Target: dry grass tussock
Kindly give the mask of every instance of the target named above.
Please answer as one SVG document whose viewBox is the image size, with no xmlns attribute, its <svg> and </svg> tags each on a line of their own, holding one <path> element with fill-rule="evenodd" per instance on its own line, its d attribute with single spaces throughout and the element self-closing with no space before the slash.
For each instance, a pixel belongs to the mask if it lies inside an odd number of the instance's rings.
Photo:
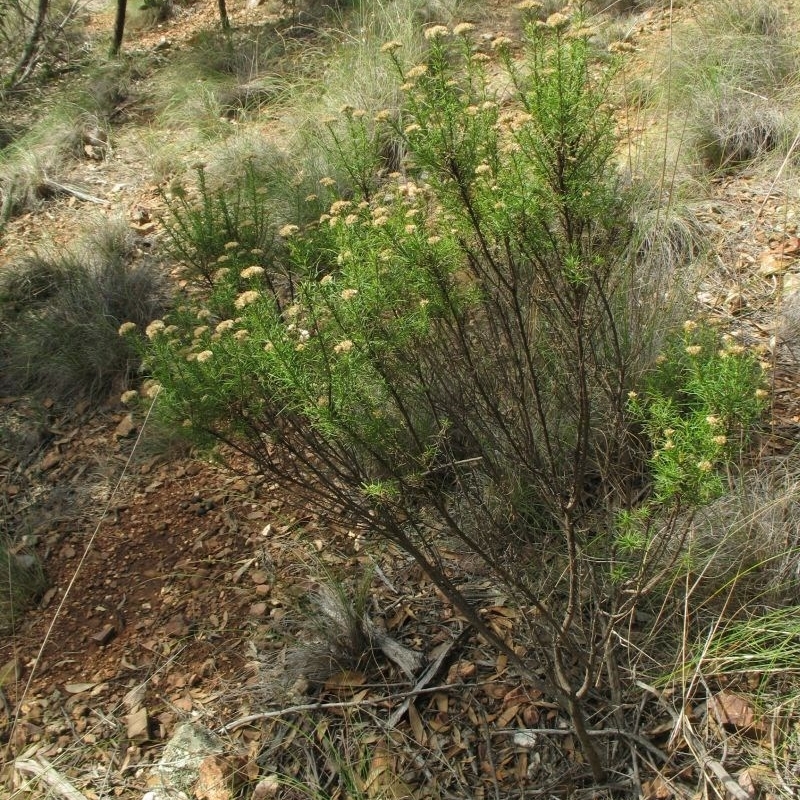
<svg viewBox="0 0 800 800">
<path fill-rule="evenodd" d="M 116 331 L 123 322 L 130 321 L 143 325 L 162 313 L 167 304 L 168 292 L 163 272 L 155 261 L 137 249 L 125 221 L 106 222 L 75 249 L 34 255 L 12 264 L 3 272 L 0 287 L 0 318 L 4 327 L 4 338 L 1 352 L 5 390 L 28 391 L 64 403 L 79 397 L 102 398 L 110 389 L 122 387 L 138 363 L 136 355 Z"/>
<path fill-rule="evenodd" d="M 654 73 L 660 76 L 650 93 L 660 116 L 673 119 L 673 136 L 685 137 L 687 145 L 684 159 L 697 168 L 715 173 L 733 171 L 755 163 L 763 163 L 763 169 L 773 171 L 790 149 L 800 118 L 800 107 L 797 102 L 796 79 L 800 65 L 800 41 L 786 14 L 774 3 L 737 0 L 716 0 L 711 5 L 701 7 L 676 29 L 668 47 L 656 57 Z"/>
</svg>

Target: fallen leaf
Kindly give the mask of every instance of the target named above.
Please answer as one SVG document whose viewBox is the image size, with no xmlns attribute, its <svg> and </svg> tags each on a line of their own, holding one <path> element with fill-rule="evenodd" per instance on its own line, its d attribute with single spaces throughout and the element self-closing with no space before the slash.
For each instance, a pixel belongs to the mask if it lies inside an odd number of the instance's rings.
<svg viewBox="0 0 800 800">
<path fill-rule="evenodd" d="M 408 717 L 411 727 L 413 736 L 419 745 L 423 747 L 427 745 L 427 737 L 425 733 L 424 726 L 421 717 L 414 704 L 410 703 L 408 710 Z"/>
<path fill-rule="evenodd" d="M 666 781 L 659 775 L 652 780 L 642 784 L 643 796 L 644 800 L 668 800 L 675 795 Z"/>
<path fill-rule="evenodd" d="M 0 687 L 12 684 L 21 677 L 21 665 L 18 659 L 14 658 L 3 665 L 0 669 Z"/>
<path fill-rule="evenodd" d="M 89 691 L 94 688 L 98 684 L 94 683 L 74 683 L 70 684 L 66 684 L 64 687 L 65 691 L 71 694 L 78 694 Z"/>
<path fill-rule="evenodd" d="M 728 690 L 722 690 L 709 699 L 709 709 L 713 716 L 720 725 L 739 729 L 752 727 L 755 720 L 755 713 L 753 705 L 744 697 Z"/>
<path fill-rule="evenodd" d="M 127 715 L 126 721 L 127 725 L 127 737 L 131 740 L 145 740 L 149 738 L 149 719 L 145 708 L 140 708 Z"/>
<path fill-rule="evenodd" d="M 497 719 L 497 725 L 502 728 L 506 727 L 514 720 L 521 707 L 520 703 L 508 707 L 501 713 Z"/>
<path fill-rule="evenodd" d="M 209 755 L 201 762 L 194 790 L 194 796 L 199 800 L 232 800 L 233 794 L 237 780 L 237 766 L 230 760 L 220 755 Z"/>
<path fill-rule="evenodd" d="M 324 684 L 326 689 L 334 689 L 346 687 L 353 687 L 362 686 L 366 681 L 366 677 L 363 673 L 345 670 L 330 677 Z"/>
</svg>

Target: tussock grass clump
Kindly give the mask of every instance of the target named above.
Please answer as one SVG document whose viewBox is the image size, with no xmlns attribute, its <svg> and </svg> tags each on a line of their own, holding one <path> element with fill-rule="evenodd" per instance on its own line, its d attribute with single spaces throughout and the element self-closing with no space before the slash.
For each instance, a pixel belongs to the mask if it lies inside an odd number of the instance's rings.
<svg viewBox="0 0 800 800">
<path fill-rule="evenodd" d="M 103 158 L 111 136 L 112 122 L 120 105 L 132 94 L 134 83 L 145 73 L 146 65 L 123 62 L 100 65 L 75 89 L 20 135 L 9 123 L 0 123 L 0 224 L 15 215 L 38 208 L 44 200 L 51 198 L 55 193 L 50 181 L 60 182 L 68 169 L 75 161 L 87 158 Z M 87 144 L 95 147 L 87 152 Z"/>
<path fill-rule="evenodd" d="M 772 152 L 782 159 L 788 152 L 796 132 L 800 113 L 796 89 L 796 77 L 800 68 L 800 42 L 787 17 L 775 4 L 766 1 L 716 0 L 708 11 L 702 12 L 675 31 L 672 53 L 661 58 L 665 79 L 664 94 L 675 107 L 687 121 L 687 133 L 697 160 L 709 171 L 729 171 L 760 161 Z"/>
<path fill-rule="evenodd" d="M 179 130 L 197 130 L 207 138 L 222 138 L 231 132 L 224 120 L 243 119 L 278 102 L 282 98 L 286 83 L 296 64 L 295 57 L 290 54 L 286 40 L 281 38 L 274 27 L 268 26 L 258 31 L 247 29 L 233 31 L 227 34 L 217 31 L 200 31 L 190 39 L 187 50 L 157 79 L 154 89 L 158 120 L 163 127 Z"/>
<path fill-rule="evenodd" d="M 138 361 L 135 353 L 118 334 L 118 328 L 125 320 L 145 325 L 165 309 L 167 297 L 165 281 L 158 264 L 139 258 L 126 226 L 121 222 L 104 228 L 83 246 L 72 251 L 32 256 L 12 265 L 4 272 L 0 286 L 0 316 L 4 329 L 1 358 L 5 382 L 16 391 L 29 391 L 64 403 L 79 396 L 98 400 L 113 387 L 124 382 L 135 371 Z"/>
<path fill-rule="evenodd" d="M 692 563 L 695 570 L 704 575 L 704 584 L 716 591 L 736 585 L 737 603 L 744 605 L 748 596 L 755 605 L 772 606 L 795 601 L 800 583 L 800 473 L 798 469 L 798 454 L 794 452 L 780 462 L 747 472 L 734 484 L 733 488 L 699 513 L 694 525 L 695 549 Z"/>
<path fill-rule="evenodd" d="M 7 633 L 13 630 L 20 614 L 33 603 L 46 587 L 46 579 L 40 563 L 36 557 L 12 546 L 12 542 L 5 533 L 0 532 L 0 632 Z"/>
<path fill-rule="evenodd" d="M 69 161 L 81 152 L 81 133 L 83 126 L 82 114 L 65 109 L 61 109 L 49 115 L 25 134 L 7 145 L 0 153 L 0 223 L 19 213 L 37 208 L 43 200 L 51 196 L 47 181 L 60 179 Z"/>
</svg>

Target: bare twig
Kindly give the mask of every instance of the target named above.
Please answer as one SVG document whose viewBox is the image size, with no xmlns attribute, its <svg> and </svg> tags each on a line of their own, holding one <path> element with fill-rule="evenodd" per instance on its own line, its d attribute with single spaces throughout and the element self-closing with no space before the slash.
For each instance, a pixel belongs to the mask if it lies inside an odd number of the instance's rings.
<svg viewBox="0 0 800 800">
<path fill-rule="evenodd" d="M 359 700 L 302 704 L 289 707 L 245 716 L 223 726 L 217 730 L 217 735 L 224 735 L 253 722 L 275 718 L 290 714 L 317 710 L 380 706 L 394 700 L 411 698 L 422 695 L 443 692 L 456 688 L 464 688 L 462 683 L 441 685 L 410 690 L 406 692 Z"/>
<path fill-rule="evenodd" d="M 631 732 L 614 728 L 587 729 L 587 734 L 592 737 L 614 737 L 626 740 L 641 747 L 663 762 L 668 762 L 670 757 L 645 738 Z M 511 735 L 518 734 L 531 735 L 535 734 L 548 735 L 574 735 L 576 731 L 571 727 L 564 728 L 529 728 L 503 729 L 497 732 L 507 733 Z"/>
<path fill-rule="evenodd" d="M 14 768 L 20 772 L 32 775 L 44 782 L 62 797 L 68 800 L 87 800 L 86 796 L 79 791 L 50 764 L 47 760 L 40 756 L 38 760 L 28 759 L 14 761 Z"/>
<path fill-rule="evenodd" d="M 690 722 L 683 711 L 678 712 L 667 704 L 661 693 L 657 689 L 637 680 L 637 685 L 654 695 L 662 706 L 670 715 L 696 760 L 700 766 L 709 771 L 721 782 L 727 793 L 737 800 L 750 800 L 750 796 L 737 782 L 724 767 L 722 763 L 709 755 L 705 747 L 693 729 Z"/>
<path fill-rule="evenodd" d="M 461 643 L 465 637 L 469 628 L 465 628 L 458 636 L 450 641 L 443 649 L 435 661 L 429 665 L 399 708 L 394 711 L 387 722 L 385 726 L 387 730 L 392 730 L 407 711 L 414 696 L 421 691 L 437 676 L 446 660 L 449 656 L 454 647 Z"/>
<path fill-rule="evenodd" d="M 48 178 L 45 178 L 43 183 L 46 188 L 55 193 L 67 194 L 85 202 L 89 202 L 106 206 L 110 205 L 109 201 L 104 199 L 92 196 L 73 186 L 59 183 Z"/>
</svg>

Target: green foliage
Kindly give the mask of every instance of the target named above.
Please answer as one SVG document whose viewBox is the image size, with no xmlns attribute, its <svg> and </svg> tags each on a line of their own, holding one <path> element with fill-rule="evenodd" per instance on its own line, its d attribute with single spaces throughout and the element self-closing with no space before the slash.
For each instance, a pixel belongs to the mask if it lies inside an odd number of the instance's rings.
<svg viewBox="0 0 800 800">
<path fill-rule="evenodd" d="M 407 465 L 407 474 L 426 471 L 447 447 L 448 428 L 477 371 L 488 370 L 493 384 L 506 369 L 516 380 L 535 380 L 542 407 L 534 415 L 525 401 L 526 426 L 559 425 L 561 442 L 531 439 L 531 473 L 555 469 L 566 482 L 572 473 L 567 454 L 576 446 L 577 427 L 553 419 L 570 415 L 575 387 L 564 378 L 564 363 L 574 357 L 572 329 L 576 314 L 598 336 L 612 335 L 600 298 L 607 288 L 621 297 L 628 289 L 621 256 L 626 214 L 607 166 L 613 149 L 609 114 L 602 109 L 602 87 L 589 89 L 586 41 L 558 36 L 555 48 L 543 33 L 533 32 L 530 75 L 514 74 L 522 107 L 506 113 L 490 98 L 481 60 L 472 56 L 467 39 L 459 36 L 453 48 L 463 58 L 467 83 L 455 81 L 450 49 L 434 38 L 427 64 L 408 69 L 393 60 L 408 93 L 405 125 L 388 120 L 406 142 L 414 172 L 426 180 L 398 180 L 374 197 L 374 161 L 352 166 L 359 199 L 335 201 L 320 226 L 306 237 L 289 237 L 293 271 L 300 277 L 294 298 L 269 284 L 269 268 L 250 285 L 250 259 L 226 258 L 226 244 L 235 241 L 249 249 L 253 243 L 239 229 L 241 205 L 210 194 L 201 182 L 201 206 L 177 212 L 171 234 L 186 262 L 213 290 L 205 306 L 219 322 L 197 337 L 185 321 L 175 339 L 158 337 L 161 364 L 172 351 L 193 366 L 180 368 L 182 416 L 203 429 L 233 408 L 248 408 L 252 398 L 273 398 L 279 407 L 304 416 L 328 438 L 343 438 L 374 458 Z M 459 324 L 479 324 L 484 309 L 501 304 L 514 321 L 512 331 L 490 331 L 486 343 L 470 343 L 476 360 L 455 393 L 434 371 L 441 366 L 426 356 L 428 350 L 447 360 L 458 351 Z M 477 397 L 476 417 L 496 414 L 499 431 L 476 418 L 472 435 L 486 440 L 480 445 L 503 452 L 489 467 L 509 480 L 514 447 L 505 408 L 485 406 L 497 398 Z M 344 111 L 354 149 L 368 150 L 361 118 L 348 109 Z M 258 208 L 252 180 L 245 184 L 251 214 Z M 509 387 L 509 403 L 531 388 Z M 498 352 L 511 347 L 512 353 L 498 370 Z M 231 272 L 215 276 L 221 257 Z"/>
<path fill-rule="evenodd" d="M 208 186 L 205 164 L 196 165 L 197 179 L 196 195 L 190 197 L 181 185 L 173 185 L 170 197 L 165 195 L 169 210 L 166 231 L 169 238 L 168 247 L 173 257 L 181 262 L 188 277 L 194 280 L 200 279 L 209 287 L 215 286 L 215 279 L 225 275 L 218 270 L 241 268 L 262 262 L 270 263 L 275 256 L 277 246 L 270 204 L 265 200 L 270 185 L 249 161 L 240 173 L 239 179 L 214 189 Z"/>
<path fill-rule="evenodd" d="M 653 449 L 650 463 L 653 474 L 656 500 L 661 503 L 683 502 L 692 505 L 706 502 L 719 496 L 725 488 L 723 470 L 740 461 L 752 427 L 764 410 L 767 393 L 762 387 L 763 379 L 758 357 L 728 336 L 722 337 L 712 328 L 689 321 L 684 324 L 683 332 L 669 341 L 656 367 L 646 380 L 641 394 L 630 393 L 629 409 L 642 424 Z"/>
</svg>

